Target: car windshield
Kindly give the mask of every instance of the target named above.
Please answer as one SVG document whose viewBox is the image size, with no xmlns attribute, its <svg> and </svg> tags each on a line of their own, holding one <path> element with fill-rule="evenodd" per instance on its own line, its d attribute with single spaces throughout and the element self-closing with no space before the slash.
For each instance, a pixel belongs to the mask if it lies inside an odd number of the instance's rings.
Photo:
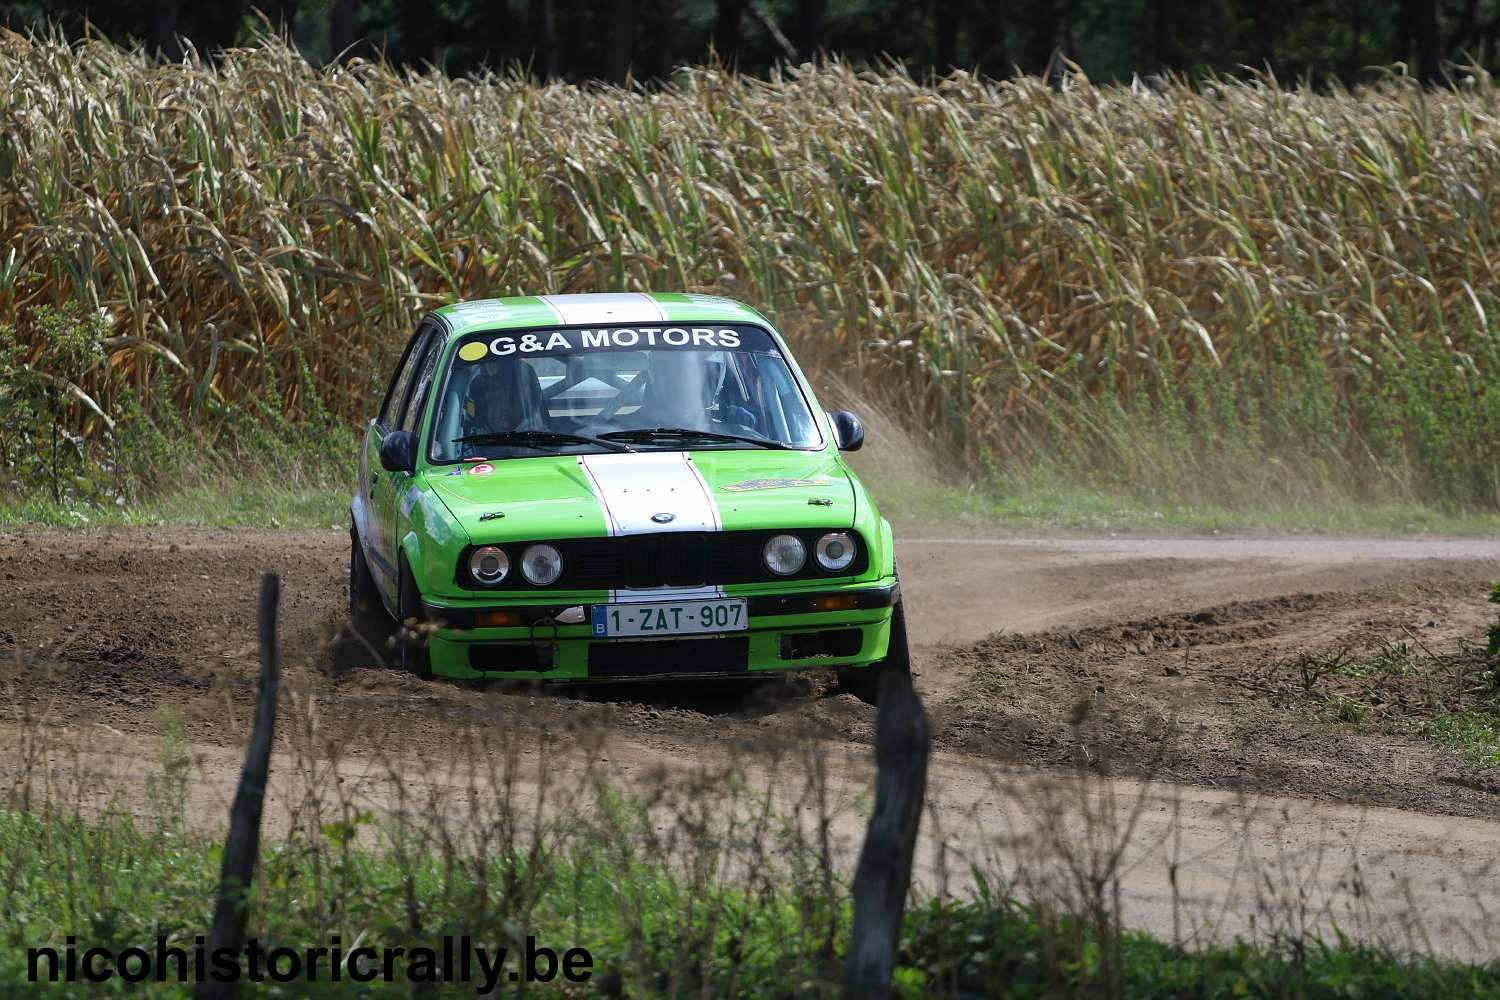
<svg viewBox="0 0 1500 1000">
<path fill-rule="evenodd" d="M 815 448 L 822 445 L 821 433 L 803 394 L 776 342 L 765 330 L 746 325 L 660 326 L 623 328 L 570 328 L 478 333 L 462 337 L 454 351 L 435 413 L 428 460 L 438 464 L 468 460 L 637 450 Z"/>
</svg>

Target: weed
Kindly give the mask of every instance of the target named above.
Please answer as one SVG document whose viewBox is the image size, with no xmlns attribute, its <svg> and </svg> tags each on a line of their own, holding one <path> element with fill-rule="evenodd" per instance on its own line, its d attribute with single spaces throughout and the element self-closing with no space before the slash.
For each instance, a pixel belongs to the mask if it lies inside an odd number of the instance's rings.
<svg viewBox="0 0 1500 1000">
<path fill-rule="evenodd" d="M 1406 640 L 1392 641 L 1381 638 L 1376 653 L 1367 657 L 1350 659 L 1338 665 L 1333 671 L 1343 676 L 1359 679 L 1375 676 L 1412 677 L 1419 673 L 1419 656 Z"/>
<path fill-rule="evenodd" d="M 159 711 L 160 741 L 156 770 L 145 778 L 144 790 L 154 818 L 164 832 L 180 832 L 186 812 L 187 794 L 193 761 L 188 749 L 188 743 L 182 720 L 178 712 L 169 706 Z"/>
<path fill-rule="evenodd" d="M 1362 727 L 1370 722 L 1374 714 L 1373 706 L 1362 700 L 1335 693 L 1327 696 L 1322 701 L 1320 707 L 1324 716 L 1332 721 Z"/>
<path fill-rule="evenodd" d="M 1420 731 L 1425 736 L 1442 745 L 1458 751 L 1471 762 L 1487 767 L 1500 767 L 1500 714 L 1490 711 L 1472 711 L 1460 713 L 1444 713 L 1423 724 Z"/>
<path fill-rule="evenodd" d="M 1487 631 L 1487 656 L 1492 659 L 1500 658 L 1500 620 L 1489 625 Z M 1490 603 L 1500 604 L 1500 582 L 1493 585 L 1488 599 Z"/>
</svg>

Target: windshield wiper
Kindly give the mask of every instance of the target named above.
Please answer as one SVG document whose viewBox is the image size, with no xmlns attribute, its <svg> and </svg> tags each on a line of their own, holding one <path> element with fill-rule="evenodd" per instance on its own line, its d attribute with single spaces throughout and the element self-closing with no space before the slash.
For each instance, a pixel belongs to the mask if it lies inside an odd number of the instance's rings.
<svg viewBox="0 0 1500 1000">
<path fill-rule="evenodd" d="M 647 442 L 662 438 L 689 438 L 713 441 L 746 443 L 769 449 L 782 450 L 790 450 L 789 446 L 777 441 L 747 436 L 721 433 L 715 431 L 675 427 L 657 427 L 617 431 L 604 433 L 601 437 L 616 441 Z"/>
<path fill-rule="evenodd" d="M 535 430 L 519 430 L 515 431 L 475 433 L 452 439 L 453 443 L 508 445 L 533 448 L 539 450 L 549 450 L 549 446 L 572 444 L 590 444 L 615 452 L 634 452 L 633 448 L 619 442 L 590 436 L 559 432 Z"/>
</svg>

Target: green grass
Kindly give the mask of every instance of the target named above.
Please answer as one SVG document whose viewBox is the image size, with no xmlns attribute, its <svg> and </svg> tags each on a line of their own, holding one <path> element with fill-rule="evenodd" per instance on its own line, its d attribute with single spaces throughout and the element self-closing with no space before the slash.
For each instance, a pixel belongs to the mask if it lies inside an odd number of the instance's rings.
<svg viewBox="0 0 1500 1000">
<path fill-rule="evenodd" d="M 1152 503 L 1091 488 L 1054 485 L 1019 486 L 1008 492 L 918 479 L 883 479 L 866 475 L 865 479 L 883 510 L 904 533 L 918 533 L 930 525 L 957 526 L 979 531 L 995 528 L 1208 533 L 1251 530 L 1384 536 L 1437 535 L 1492 537 L 1500 533 L 1500 515 L 1488 513 L 1448 513 L 1413 504 L 1362 505 L 1352 501 L 1231 507 L 1213 504 Z M 123 525 L 165 525 L 286 528 L 319 528 L 344 525 L 354 480 L 286 482 L 257 472 L 222 481 L 191 482 L 129 503 L 70 500 L 55 502 L 41 492 L 19 497 L 0 494 L 0 527 L 39 525 L 80 528 Z"/>
<path fill-rule="evenodd" d="M 1338 694 L 1334 694 L 1319 703 L 1318 709 L 1320 716 L 1330 722 L 1350 725 L 1358 729 L 1364 729 L 1370 722 L 1375 709 L 1368 702 Z"/>
<path fill-rule="evenodd" d="M 339 484 L 288 484 L 257 477 L 212 484 L 197 483 L 128 505 L 79 501 L 54 502 L 45 496 L 32 495 L 24 498 L 0 497 L 0 526 L 39 525 L 82 528 L 127 525 L 172 525 L 228 527 L 309 528 L 343 527 L 347 522 L 352 487 Z"/>
<path fill-rule="evenodd" d="M 375 946 L 425 947 L 442 934 L 472 934 L 480 944 L 521 949 L 527 934 L 557 951 L 584 946 L 593 956 L 593 979 L 579 996 L 614 982 L 627 995 L 835 996 L 850 913 L 844 890 L 822 898 L 794 877 L 752 892 L 694 868 L 660 863 L 618 841 L 582 838 L 566 849 L 527 855 L 440 853 L 389 831 L 370 837 L 378 826 L 368 815 L 324 826 L 317 844 L 292 839 L 265 852 L 249 930 L 265 947 L 326 945 L 336 933 L 347 948 L 356 940 Z M 1287 941 L 1276 947 L 1240 943 L 1188 951 L 1142 933 L 1106 931 L 1102 941 L 1096 924 L 1069 916 L 1047 916 L 982 883 L 963 900 L 923 901 L 908 911 L 896 979 L 902 996 L 1049 996 L 1061 994 L 1192 997 L 1289 996 L 1488 996 L 1500 989 L 1500 969 L 1394 955 L 1339 939 Z M 83 946 L 118 949 L 153 943 L 158 933 L 188 951 L 207 924 L 220 857 L 218 846 L 112 815 L 96 821 L 0 811 L 0 904 L 0 988 L 23 986 L 27 947 L 61 946 L 69 933 Z M 251 995 L 281 995 L 269 984 L 246 984 Z M 326 983 L 296 993 L 334 993 L 339 988 Z M 369 992 L 409 993 L 406 982 Z M 452 995 L 473 995 L 473 986 L 445 990 Z"/>
<path fill-rule="evenodd" d="M 115 435 L 104 460 L 73 458 L 56 500 L 50 479 L 0 481 L 0 527 L 30 524 L 82 528 L 124 525 L 181 525 L 227 527 L 314 528 L 347 525 L 361 441 L 353 432 L 281 425 L 263 416 L 241 411 L 219 421 L 217 437 L 160 412 L 151 420 L 139 414 L 128 433 Z"/>
<path fill-rule="evenodd" d="M 1403 641 L 1383 641 L 1378 651 L 1371 656 L 1342 663 L 1333 672 L 1356 679 L 1380 675 L 1392 677 L 1406 677 L 1417 676 L 1420 672 L 1421 658 L 1410 642 Z"/>
<path fill-rule="evenodd" d="M 1476 710 L 1462 713 L 1445 713 L 1425 722 L 1421 728 L 1421 734 L 1441 745 L 1457 751 L 1473 763 L 1488 767 L 1500 767 L 1500 715 L 1493 712 Z"/>
</svg>

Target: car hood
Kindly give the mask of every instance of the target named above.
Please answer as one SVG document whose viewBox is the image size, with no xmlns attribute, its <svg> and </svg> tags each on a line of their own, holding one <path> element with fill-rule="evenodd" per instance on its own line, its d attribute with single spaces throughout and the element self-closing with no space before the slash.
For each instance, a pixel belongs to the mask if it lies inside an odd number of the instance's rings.
<svg viewBox="0 0 1500 1000">
<path fill-rule="evenodd" d="M 551 456 L 448 467 L 427 472 L 429 484 L 475 543 L 668 531 L 743 530 L 774 528 L 848 528 L 854 524 L 857 498 L 854 485 L 834 452 L 702 450 L 690 452 L 660 451 L 580 456 Z"/>
</svg>

